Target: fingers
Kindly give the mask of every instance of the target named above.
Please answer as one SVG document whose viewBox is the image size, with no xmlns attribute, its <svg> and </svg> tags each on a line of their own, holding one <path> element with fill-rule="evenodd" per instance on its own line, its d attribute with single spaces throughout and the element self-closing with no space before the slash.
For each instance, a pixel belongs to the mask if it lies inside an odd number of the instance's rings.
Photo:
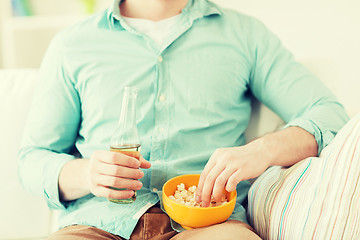
<svg viewBox="0 0 360 240">
<path fill-rule="evenodd" d="M 151 167 L 151 163 L 150 162 L 146 160 L 140 155 L 140 159 L 139 157 L 140 163 L 141 163 L 140 168 L 147 169 L 149 169 Z"/>
<path fill-rule="evenodd" d="M 201 195 L 201 200 L 204 207 L 206 207 L 210 205 L 211 200 L 211 196 L 213 192 L 213 188 L 216 181 L 218 177 L 224 170 L 226 166 L 225 166 L 221 164 L 218 164 L 214 166 L 206 177 L 202 190 Z"/>
<path fill-rule="evenodd" d="M 215 162 L 213 162 L 209 160 L 209 161 L 206 165 L 200 176 L 199 182 L 198 185 L 195 196 L 195 201 L 199 203 L 202 201 L 202 195 L 203 189 L 205 182 L 206 179 L 209 173 L 215 164 Z"/>
<path fill-rule="evenodd" d="M 217 160 L 221 157 L 222 153 L 222 149 L 217 149 L 210 158 L 203 171 L 200 176 L 199 182 L 195 197 L 195 201 L 199 203 L 205 200 L 203 199 L 204 186 L 206 181 L 209 180 L 208 177 L 209 173 L 211 172 L 214 167 L 214 166 L 218 164 Z M 204 197 L 206 197 L 210 194 L 206 194 Z M 210 202 L 210 195 L 208 201 Z M 210 193 L 211 196 L 211 191 Z"/>
<path fill-rule="evenodd" d="M 102 174 L 98 172 L 92 173 L 91 179 L 90 192 L 96 196 L 101 197 L 111 198 L 118 199 L 126 199 L 131 197 L 134 195 L 134 191 L 139 190 L 143 187 L 142 183 L 138 180 Z M 138 171 L 142 173 L 142 175 L 138 175 L 143 177 L 143 172 L 140 170 L 127 168 L 128 171 Z M 124 171 L 123 175 L 127 176 L 131 176 L 131 174 Z M 108 165 L 107 163 L 102 165 Z M 108 166 L 114 166 L 113 164 Z M 117 167 L 120 168 L 120 166 Z"/>
<path fill-rule="evenodd" d="M 235 190 L 237 185 L 243 178 L 243 158 L 239 158 L 239 154 L 235 148 L 221 148 L 216 150 L 209 160 L 200 176 L 198 189 L 197 190 L 195 200 L 198 202 L 202 202 L 202 206 L 208 207 L 211 201 L 211 196 L 213 194 L 214 200 L 218 202 L 222 200 L 223 194 L 224 189 L 230 192 Z"/>
<path fill-rule="evenodd" d="M 202 202 L 202 206 L 207 207 L 210 205 L 211 199 L 211 194 L 216 202 L 220 202 L 222 199 L 224 194 L 223 193 L 224 189 L 229 192 L 234 191 L 237 185 L 242 179 L 242 175 L 241 171 L 236 169 L 220 165 L 216 165 L 209 173 L 206 178 L 201 192 L 199 192 L 201 201 Z"/>
<path fill-rule="evenodd" d="M 135 193 L 133 190 L 121 190 L 121 191 L 104 187 L 97 187 L 97 188 L 92 191 L 92 192 L 95 196 L 108 198 L 115 199 L 127 199 L 132 197 Z"/>
<path fill-rule="evenodd" d="M 91 156 L 89 170 L 89 184 L 90 192 L 94 194 L 95 196 L 119 199 L 123 199 L 128 198 L 134 195 L 134 191 L 138 190 L 142 188 L 142 183 L 136 179 L 144 177 L 144 172 L 139 167 L 149 168 L 152 165 L 142 157 L 140 156 L 139 160 L 135 158 L 122 153 L 107 151 L 97 151 Z"/>
<path fill-rule="evenodd" d="M 243 174 L 241 170 L 237 170 L 236 172 L 231 175 L 226 184 L 226 188 L 225 186 L 226 191 L 230 192 L 236 190 L 236 187 L 239 182 L 243 180 Z"/>
<path fill-rule="evenodd" d="M 97 186 L 102 186 L 110 188 L 126 189 L 133 190 L 140 190 L 142 186 L 142 184 L 140 181 L 131 179 L 126 179 L 122 178 L 98 174 L 100 175 L 95 176 L 96 179 L 95 180 L 97 184 Z"/>
<path fill-rule="evenodd" d="M 151 167 L 151 163 L 143 158 L 140 154 L 140 157 L 138 161 L 136 158 L 121 153 L 106 151 L 98 151 L 93 154 L 93 158 L 97 158 L 102 162 L 109 164 L 114 164 L 127 167 L 134 168 L 141 168 L 148 169 Z"/>
<path fill-rule="evenodd" d="M 99 174 L 117 177 L 127 178 L 136 179 L 140 179 L 144 176 L 144 172 L 142 170 L 116 165 L 108 164 L 101 162 L 97 162 L 96 165 L 96 169 Z"/>
<path fill-rule="evenodd" d="M 230 179 L 236 171 L 235 169 L 230 168 L 226 168 L 219 174 L 215 181 L 212 193 L 214 198 L 216 202 L 220 202 L 221 201 L 223 196 L 223 192 L 226 186 Z M 236 187 L 237 183 L 236 185 L 235 183 L 235 189 Z"/>
<path fill-rule="evenodd" d="M 101 162 L 109 164 L 118 165 L 131 168 L 139 168 L 140 166 L 140 161 L 133 157 L 131 157 L 121 153 L 108 151 L 95 151 L 92 157 L 93 158 Z"/>
</svg>

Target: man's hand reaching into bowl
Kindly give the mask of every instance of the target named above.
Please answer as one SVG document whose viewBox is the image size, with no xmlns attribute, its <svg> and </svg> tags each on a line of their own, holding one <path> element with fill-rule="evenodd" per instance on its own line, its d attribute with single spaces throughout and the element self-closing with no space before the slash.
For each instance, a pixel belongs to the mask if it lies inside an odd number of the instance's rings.
<svg viewBox="0 0 360 240">
<path fill-rule="evenodd" d="M 212 194 L 215 200 L 216 201 L 221 201 L 224 189 L 229 192 L 236 190 L 237 184 L 241 181 L 257 177 L 261 174 L 270 166 L 270 162 L 266 160 L 267 158 L 263 157 L 262 153 L 256 149 L 256 145 L 250 144 L 241 147 L 221 148 L 217 149 L 210 158 L 203 171 L 201 174 L 195 200 L 198 202 L 202 202 L 202 205 L 206 207 L 209 206 Z"/>
</svg>

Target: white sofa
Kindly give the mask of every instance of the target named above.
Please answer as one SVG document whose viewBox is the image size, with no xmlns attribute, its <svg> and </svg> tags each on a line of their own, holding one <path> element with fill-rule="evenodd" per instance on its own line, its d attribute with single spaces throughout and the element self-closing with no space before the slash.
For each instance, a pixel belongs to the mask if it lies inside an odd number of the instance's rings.
<svg viewBox="0 0 360 240">
<path fill-rule="evenodd" d="M 1 135 L 0 144 L 0 151 L 1 155 L 0 160 L 1 165 L 0 170 L 0 188 L 1 192 L 0 205 L 0 240 L 8 240 L 15 239 L 20 240 L 39 239 L 43 239 L 56 229 L 56 220 L 54 212 L 49 211 L 44 201 L 40 198 L 32 195 L 24 191 L 18 180 L 17 171 L 17 153 L 24 125 L 31 102 L 33 91 L 38 78 L 38 69 L 13 69 L 11 70 L 0 70 L 0 110 L 1 114 L 0 123 L 0 131 Z M 265 107 L 255 101 L 253 114 L 250 126 L 247 131 L 247 138 L 250 140 L 269 131 L 273 131 L 280 127 L 282 123 L 280 119 Z M 334 68 L 329 60 L 323 59 L 311 59 L 304 62 L 313 72 L 323 79 L 327 79 L 326 83 L 331 89 L 334 84 L 333 74 Z M 354 108 L 353 113 L 357 112 Z"/>
<path fill-rule="evenodd" d="M 0 70 L 0 111 L 2 116 L 0 119 L 0 132 L 2 137 L 0 141 L 1 162 L 0 175 L 1 202 L 0 207 L 0 239 L 40 239 L 48 234 L 52 229 L 52 214 L 47 207 L 43 200 L 24 191 L 18 180 L 17 171 L 17 152 L 31 100 L 35 84 L 38 78 L 38 70 L 32 69 L 26 70 Z"/>
</svg>

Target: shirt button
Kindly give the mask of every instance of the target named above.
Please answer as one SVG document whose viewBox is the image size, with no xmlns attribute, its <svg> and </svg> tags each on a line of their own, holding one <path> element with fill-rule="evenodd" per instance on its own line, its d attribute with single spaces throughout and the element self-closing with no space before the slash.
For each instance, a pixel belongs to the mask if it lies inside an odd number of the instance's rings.
<svg viewBox="0 0 360 240">
<path fill-rule="evenodd" d="M 163 95 L 162 94 L 159 98 L 160 103 L 161 102 L 164 102 L 166 99 L 167 98 Z"/>
<path fill-rule="evenodd" d="M 164 132 L 166 130 L 162 127 L 160 127 L 158 128 L 159 132 Z"/>
<path fill-rule="evenodd" d="M 157 192 L 159 190 L 157 188 L 153 188 L 152 190 L 153 192 Z"/>
<path fill-rule="evenodd" d="M 162 63 L 163 61 L 163 60 L 162 56 L 159 56 L 158 58 L 158 62 Z"/>
</svg>

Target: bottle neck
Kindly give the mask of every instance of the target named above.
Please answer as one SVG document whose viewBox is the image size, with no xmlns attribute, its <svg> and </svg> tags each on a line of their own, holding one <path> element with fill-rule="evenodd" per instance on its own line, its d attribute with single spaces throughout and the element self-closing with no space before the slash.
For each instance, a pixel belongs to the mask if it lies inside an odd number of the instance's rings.
<svg viewBox="0 0 360 240">
<path fill-rule="evenodd" d="M 119 126 L 124 126 L 122 127 L 127 128 L 134 127 L 136 124 L 136 95 L 132 94 L 129 94 L 125 93 L 122 104 L 120 116 L 119 121 Z"/>
<path fill-rule="evenodd" d="M 118 125 L 118 126 L 111 139 L 111 144 L 110 142 L 111 147 L 120 147 L 132 145 L 140 144 L 136 123 L 136 98 L 137 94 L 136 88 L 132 87 L 126 87 L 124 93 Z"/>
</svg>

